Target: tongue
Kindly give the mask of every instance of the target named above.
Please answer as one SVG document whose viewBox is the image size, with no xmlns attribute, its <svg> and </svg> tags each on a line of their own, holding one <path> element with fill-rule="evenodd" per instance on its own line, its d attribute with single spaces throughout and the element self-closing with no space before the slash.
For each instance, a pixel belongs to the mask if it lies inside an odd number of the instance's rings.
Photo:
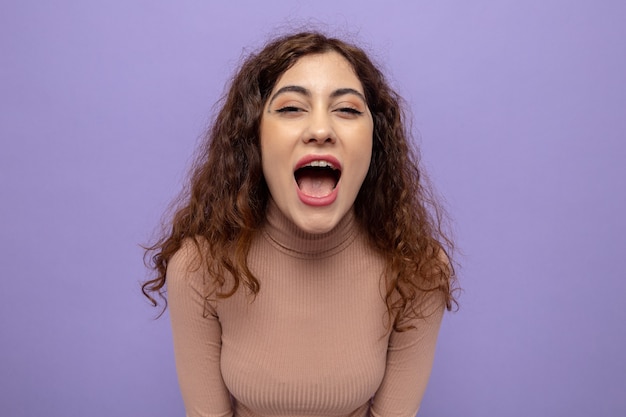
<svg viewBox="0 0 626 417">
<path fill-rule="evenodd" d="M 325 172 L 308 171 L 306 174 L 301 175 L 298 181 L 299 188 L 306 195 L 314 197 L 324 197 L 332 193 L 335 186 L 335 179 L 332 174 Z"/>
</svg>

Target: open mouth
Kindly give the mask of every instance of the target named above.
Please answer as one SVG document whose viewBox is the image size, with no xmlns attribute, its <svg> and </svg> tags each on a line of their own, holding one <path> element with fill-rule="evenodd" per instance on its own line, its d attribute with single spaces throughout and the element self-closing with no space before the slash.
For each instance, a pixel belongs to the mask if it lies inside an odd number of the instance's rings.
<svg viewBox="0 0 626 417">
<path fill-rule="evenodd" d="M 313 160 L 300 167 L 293 173 L 297 184 L 302 193 L 310 197 L 321 198 L 330 195 L 336 187 L 341 176 L 341 171 L 337 166 L 330 162 L 325 160 Z"/>
</svg>

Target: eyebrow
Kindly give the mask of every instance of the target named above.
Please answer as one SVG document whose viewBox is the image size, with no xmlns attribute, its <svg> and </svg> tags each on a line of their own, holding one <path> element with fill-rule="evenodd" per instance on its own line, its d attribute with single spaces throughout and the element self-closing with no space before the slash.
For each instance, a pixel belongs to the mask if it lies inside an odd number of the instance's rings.
<svg viewBox="0 0 626 417">
<path fill-rule="evenodd" d="M 293 85 L 289 85 L 281 88 L 272 96 L 269 102 L 269 106 L 280 95 L 284 93 L 290 92 L 294 92 L 303 95 L 307 97 L 311 97 L 311 92 L 307 89 L 301 86 Z M 341 96 L 350 94 L 355 95 L 361 99 L 367 105 L 367 101 L 362 93 L 352 88 L 341 88 L 332 92 L 330 95 L 331 98 L 336 98 Z"/>
</svg>

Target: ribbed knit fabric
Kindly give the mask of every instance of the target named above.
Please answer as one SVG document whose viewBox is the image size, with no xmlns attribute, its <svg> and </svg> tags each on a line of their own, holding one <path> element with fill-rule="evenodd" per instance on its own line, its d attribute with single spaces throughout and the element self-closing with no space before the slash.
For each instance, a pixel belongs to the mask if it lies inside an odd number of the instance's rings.
<svg viewBox="0 0 626 417">
<path fill-rule="evenodd" d="M 253 242 L 249 258 L 249 266 L 262 285 L 259 294 L 252 298 L 242 287 L 231 298 L 215 300 L 205 307 L 204 273 L 196 246 L 189 242 L 173 257 L 168 267 L 167 284 L 177 369 L 187 417 L 232 416 L 250 417 L 271 416 L 339 416 L 412 417 L 416 414 L 430 373 L 443 307 L 433 301 L 434 314 L 423 320 L 415 320 L 416 329 L 397 333 L 386 329 L 386 308 L 381 289 L 384 260 L 369 245 L 352 214 L 347 215 L 329 234 L 313 235 L 302 232 L 279 211 L 274 204 L 270 204 L 266 225 Z M 210 314 L 202 317 L 206 307 Z"/>
</svg>

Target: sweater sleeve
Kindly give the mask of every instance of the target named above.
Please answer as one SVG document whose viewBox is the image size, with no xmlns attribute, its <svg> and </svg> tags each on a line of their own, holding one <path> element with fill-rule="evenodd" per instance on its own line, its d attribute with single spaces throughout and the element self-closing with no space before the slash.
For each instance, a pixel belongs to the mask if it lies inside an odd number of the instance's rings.
<svg viewBox="0 0 626 417">
<path fill-rule="evenodd" d="M 422 319 L 414 319 L 409 323 L 416 327 L 403 332 L 392 331 L 389 341 L 385 374 L 380 387 L 374 397 L 371 410 L 372 417 L 414 417 L 417 413 L 428 382 L 434 358 L 436 342 L 443 315 L 444 305 L 439 303 L 440 298 L 435 296 L 429 300 L 429 308 L 425 310 L 433 313 Z"/>
<path fill-rule="evenodd" d="M 220 369 L 221 339 L 221 327 L 216 310 L 208 306 L 205 312 L 205 305 L 202 258 L 192 241 L 186 241 L 183 246 L 171 259 L 167 268 L 167 294 L 171 320 L 177 373 L 187 417 L 232 417 L 230 395 L 223 381 Z"/>
</svg>

